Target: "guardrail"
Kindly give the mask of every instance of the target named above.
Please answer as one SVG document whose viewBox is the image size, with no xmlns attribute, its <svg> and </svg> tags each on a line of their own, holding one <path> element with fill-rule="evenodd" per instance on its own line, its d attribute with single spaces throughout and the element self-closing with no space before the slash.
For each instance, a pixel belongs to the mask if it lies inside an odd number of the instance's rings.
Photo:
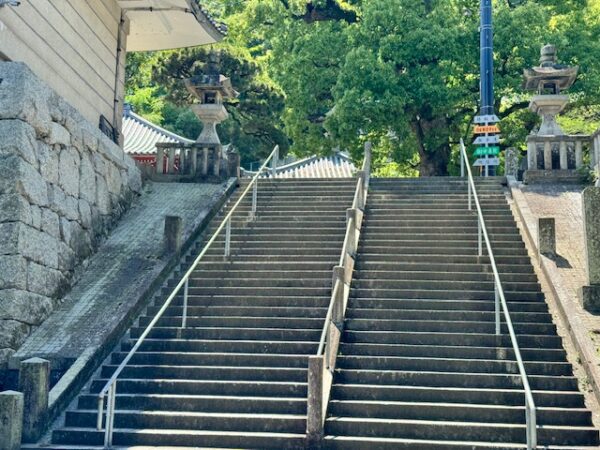
<svg viewBox="0 0 600 450">
<path fill-rule="evenodd" d="M 157 323 L 183 288 L 183 310 L 181 328 L 185 328 L 187 323 L 187 307 L 188 301 L 189 279 L 200 262 L 217 239 L 221 232 L 225 229 L 224 259 L 229 259 L 231 252 L 231 222 L 233 215 L 250 190 L 252 188 L 252 208 L 248 220 L 253 221 L 256 217 L 258 193 L 258 182 L 261 174 L 267 167 L 270 161 L 274 161 L 271 170 L 276 169 L 276 157 L 279 153 L 278 145 L 270 155 L 226 216 L 186 273 L 167 298 L 164 304 L 145 329 L 129 352 L 102 389 L 98 395 L 97 430 L 103 430 L 104 400 L 107 396 L 106 412 L 104 448 L 112 447 L 117 386 L 117 381 L 119 376 Z"/>
<path fill-rule="evenodd" d="M 461 174 L 464 178 L 465 167 L 468 179 L 468 207 L 471 212 L 474 199 L 478 217 L 478 255 L 483 257 L 483 241 L 485 243 L 494 277 L 495 295 L 495 335 L 501 335 L 501 309 L 502 309 L 517 363 L 525 394 L 526 426 L 527 449 L 532 450 L 537 447 L 536 408 L 514 329 L 494 256 L 478 196 L 467 153 L 462 138 L 460 143 L 461 159 Z"/>
<path fill-rule="evenodd" d="M 326 415 L 333 378 L 349 295 L 355 260 L 369 187 L 371 167 L 371 143 L 366 143 L 365 148 L 365 155 L 362 169 L 357 174 L 358 179 L 352 208 L 347 210 L 347 225 L 345 238 L 338 266 L 333 268 L 332 295 L 316 355 L 309 357 L 308 384 L 307 435 L 309 442 L 316 443 L 322 439 Z"/>
</svg>

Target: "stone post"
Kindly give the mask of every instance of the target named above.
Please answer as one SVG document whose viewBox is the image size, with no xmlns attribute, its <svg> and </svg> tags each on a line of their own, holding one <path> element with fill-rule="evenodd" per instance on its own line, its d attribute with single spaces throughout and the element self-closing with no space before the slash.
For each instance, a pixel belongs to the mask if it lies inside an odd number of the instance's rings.
<svg viewBox="0 0 600 450">
<path fill-rule="evenodd" d="M 582 141 L 578 139 L 575 143 L 575 151 L 576 169 L 582 168 L 583 164 L 583 145 Z"/>
<path fill-rule="evenodd" d="M 552 170 L 552 146 L 550 141 L 545 139 L 544 144 L 544 170 Z"/>
<path fill-rule="evenodd" d="M 537 170 L 537 146 L 535 141 L 534 141 L 530 138 L 528 141 L 527 146 L 528 168 L 528 170 Z"/>
<path fill-rule="evenodd" d="M 202 150 L 202 162 L 201 173 L 203 177 L 207 177 L 208 173 L 209 149 L 205 146 Z"/>
<path fill-rule="evenodd" d="M 227 153 L 228 165 L 228 176 L 231 177 L 240 178 L 240 156 L 238 152 L 234 151 L 230 151 Z"/>
<path fill-rule="evenodd" d="M 307 432 L 308 448 L 315 449 L 320 449 L 323 438 L 323 428 L 324 420 L 323 416 L 324 388 L 323 384 L 324 356 L 309 356 L 308 363 L 308 397 Z"/>
<path fill-rule="evenodd" d="M 563 170 L 567 170 L 568 168 L 568 155 L 567 142 L 563 140 L 561 140 L 559 145 L 560 165 L 560 169 Z"/>
<path fill-rule="evenodd" d="M 596 187 L 589 187 L 584 190 L 582 198 L 583 203 L 584 233 L 584 241 L 586 253 L 588 285 L 581 288 L 580 296 L 584 309 L 591 312 L 600 312 L 600 188 Z"/>
<path fill-rule="evenodd" d="M 516 178 L 518 174 L 518 169 L 519 165 L 518 160 L 518 154 L 516 149 L 511 147 L 511 148 L 506 149 L 505 156 L 505 175 L 508 177 L 512 177 Z M 528 160 L 530 156 L 530 143 L 528 143 Z"/>
<path fill-rule="evenodd" d="M 21 448 L 22 429 L 24 410 L 24 397 L 22 393 L 14 391 L 5 391 L 0 393 L 0 450 L 17 450 Z"/>
<path fill-rule="evenodd" d="M 186 148 L 182 146 L 179 151 L 179 172 L 180 176 L 185 174 L 186 166 L 187 162 L 186 161 Z"/>
<path fill-rule="evenodd" d="M 23 442 L 36 442 L 40 437 L 47 422 L 50 366 L 50 361 L 39 358 L 32 358 L 21 362 L 19 373 L 19 390 L 23 392 L 24 398 Z"/>
<path fill-rule="evenodd" d="M 164 237 L 164 253 L 167 254 L 175 253 L 180 251 L 182 244 L 183 220 L 180 216 L 165 216 Z"/>
<path fill-rule="evenodd" d="M 214 152 L 213 169 L 213 174 L 217 177 L 221 176 L 220 175 L 221 155 L 221 146 L 217 146 L 213 148 Z"/>
<path fill-rule="evenodd" d="M 156 165 L 156 173 L 159 174 L 163 174 L 164 172 L 164 150 L 161 146 L 157 146 Z"/>
<path fill-rule="evenodd" d="M 167 172 L 169 174 L 174 174 L 175 172 L 175 164 L 176 148 L 172 147 L 167 150 L 168 165 Z"/>
<path fill-rule="evenodd" d="M 556 256 L 556 239 L 555 218 L 538 218 L 538 249 L 539 255 L 543 255 L 551 257 Z"/>
<path fill-rule="evenodd" d="M 198 156 L 198 148 L 194 146 L 191 150 L 191 165 L 190 163 L 191 169 L 191 175 L 194 176 L 197 174 Z"/>
</svg>

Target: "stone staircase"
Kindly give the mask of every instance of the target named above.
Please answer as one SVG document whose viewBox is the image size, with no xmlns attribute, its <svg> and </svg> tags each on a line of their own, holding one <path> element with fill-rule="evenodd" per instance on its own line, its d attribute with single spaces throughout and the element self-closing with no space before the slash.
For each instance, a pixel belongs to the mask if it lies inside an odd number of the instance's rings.
<svg viewBox="0 0 600 450">
<path fill-rule="evenodd" d="M 114 446 L 212 447 L 227 448 L 303 448 L 306 428 L 307 357 L 316 352 L 330 298 L 332 268 L 338 261 L 345 233 L 346 209 L 351 206 L 356 184 L 354 180 L 260 180 L 257 221 L 247 224 L 247 218 L 251 208 L 251 191 L 232 221 L 232 262 L 223 262 L 224 232 L 191 278 L 187 327 L 181 329 L 183 298 L 176 299 L 119 377 L 117 388 Z M 199 241 L 184 259 L 178 272 L 147 309 L 66 413 L 63 424 L 52 431 L 50 449 L 85 448 L 103 445 L 104 432 L 96 430 L 97 395 L 203 246 Z M 222 215 L 212 222 L 212 234 L 222 219 Z"/>
<path fill-rule="evenodd" d="M 372 179 L 355 272 L 325 429 L 326 447 L 336 449 L 437 449 L 523 448 L 526 441 L 524 397 L 511 343 L 503 323 L 501 336 L 494 335 L 494 287 L 488 257 L 477 258 L 477 213 L 467 211 L 467 184 L 462 179 Z M 542 448 L 597 448 L 599 440 L 570 365 L 507 202 L 499 179 L 478 180 L 478 190 L 512 318 L 538 411 L 538 443 Z"/>
</svg>

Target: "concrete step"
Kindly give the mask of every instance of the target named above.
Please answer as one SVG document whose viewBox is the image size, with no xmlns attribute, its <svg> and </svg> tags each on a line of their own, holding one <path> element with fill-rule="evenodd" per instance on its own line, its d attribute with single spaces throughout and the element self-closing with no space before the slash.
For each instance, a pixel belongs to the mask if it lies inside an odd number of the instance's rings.
<svg viewBox="0 0 600 450">
<path fill-rule="evenodd" d="M 371 330 L 367 331 L 351 330 L 345 329 L 343 342 L 348 343 L 357 343 L 425 345 L 477 346 L 482 347 L 512 347 L 512 343 L 507 335 L 496 336 L 495 331 L 488 333 L 455 333 L 444 331 L 440 332 L 400 331 L 379 331 Z M 525 348 L 543 348 L 558 349 L 562 348 L 562 339 L 555 335 L 534 335 L 520 334 L 518 337 L 519 345 Z"/>
<path fill-rule="evenodd" d="M 492 359 L 488 360 L 482 359 L 473 359 L 441 357 L 437 358 L 429 357 L 425 358 L 411 357 L 387 356 L 343 355 L 338 357 L 338 369 L 364 370 L 397 371 L 457 372 L 462 372 L 470 376 L 480 373 L 500 373 L 519 374 L 518 367 L 516 361 Z M 564 376 L 572 376 L 573 372 L 570 364 L 565 362 L 533 361 L 525 361 L 526 372 L 531 375 Z"/>
<path fill-rule="evenodd" d="M 304 354 L 274 354 L 203 352 L 186 351 L 170 352 L 164 350 L 156 352 L 140 351 L 135 353 L 131 360 L 131 365 L 150 365 L 197 366 L 229 366 L 252 367 L 269 367 L 306 368 L 308 364 L 308 355 Z M 111 363 L 117 365 L 121 363 L 128 354 L 125 352 L 113 352 L 111 356 Z"/>
<path fill-rule="evenodd" d="M 462 300 L 493 300 L 495 296 L 493 289 L 471 290 L 467 291 L 463 290 L 449 290 L 445 289 L 439 290 L 423 288 L 419 289 L 414 288 L 402 289 L 361 289 L 351 288 L 351 294 L 352 298 L 363 299 L 435 299 Z M 534 291 L 525 292 L 521 291 L 505 291 L 505 297 L 507 301 L 518 301 L 533 302 L 538 301 L 542 302 L 545 300 L 543 293 Z"/>
<path fill-rule="evenodd" d="M 426 311 L 434 310 L 439 311 L 474 312 L 495 312 L 495 303 L 488 300 L 458 300 L 436 299 L 355 299 L 349 299 L 349 315 L 352 308 L 367 309 L 400 310 Z M 548 313 L 548 306 L 542 302 L 520 302 L 507 302 L 509 310 L 512 314 L 524 313 L 528 312 L 537 313 Z"/>
<path fill-rule="evenodd" d="M 494 290 L 495 284 L 493 280 L 480 281 L 456 280 L 439 280 L 412 278 L 407 277 L 401 280 L 383 279 L 364 279 L 353 281 L 352 286 L 358 290 L 378 289 L 393 290 L 401 290 L 412 289 L 419 290 L 424 289 L 453 291 L 458 290 L 468 291 L 475 290 Z M 540 292 L 540 286 L 538 283 L 518 282 L 510 282 L 502 281 L 502 285 L 504 292 Z"/>
<path fill-rule="evenodd" d="M 507 424 L 494 424 L 482 422 L 464 422 L 388 419 L 382 420 L 362 417 L 358 418 L 332 417 L 327 420 L 325 433 L 335 435 L 382 437 L 394 438 L 492 442 L 505 443 L 519 443 L 525 441 L 525 425 Z M 592 427 L 545 426 L 538 429 L 539 443 L 543 445 L 559 442 L 564 445 L 598 445 L 598 432 Z"/>
<path fill-rule="evenodd" d="M 520 375 L 516 374 L 498 373 L 484 373 L 470 374 L 463 372 L 442 372 L 418 370 L 414 371 L 380 370 L 368 370 L 340 369 L 336 372 L 336 383 L 347 384 L 367 384 L 392 385 L 447 387 L 520 389 Z M 543 390 L 577 391 L 578 387 L 576 376 L 561 376 L 529 375 L 529 381 L 532 389 Z"/>
<path fill-rule="evenodd" d="M 412 331 L 416 332 L 481 333 L 495 333 L 495 323 L 492 321 L 483 322 L 471 321 L 455 321 L 435 320 L 429 319 L 416 322 L 413 320 L 393 320 L 371 319 L 358 319 L 350 318 L 346 320 L 346 329 L 349 331 L 388 331 L 403 332 Z M 542 323 L 517 323 L 513 322 L 514 329 L 516 334 L 547 335 L 556 333 L 556 328 L 554 324 Z M 508 333 L 505 324 L 501 324 L 501 331 L 503 334 Z"/>
<path fill-rule="evenodd" d="M 237 432 L 228 431 L 163 429 L 139 429 L 115 429 L 113 441 L 116 446 L 135 446 L 146 445 L 154 447 L 159 446 L 166 446 L 170 449 L 180 447 L 211 448 L 236 448 L 298 450 L 304 448 L 305 434 Z M 53 431 L 53 442 L 60 444 L 80 444 L 101 445 L 104 441 L 104 432 L 89 428 L 69 427 Z"/>
<path fill-rule="evenodd" d="M 350 319 L 379 319 L 384 320 L 388 319 L 399 320 L 418 320 L 456 321 L 495 322 L 495 315 L 493 311 L 468 311 L 446 310 L 424 310 L 369 308 L 357 308 L 353 307 L 348 313 L 346 317 Z M 552 317 L 548 312 L 542 313 L 537 313 L 529 312 L 517 313 L 511 310 L 511 318 L 514 323 L 552 323 Z"/>
<path fill-rule="evenodd" d="M 516 389 L 451 387 L 390 385 L 370 384 L 333 384 L 332 389 L 332 396 L 340 401 L 389 402 L 425 402 L 429 403 L 436 402 L 451 404 L 457 403 L 461 404 L 482 405 L 523 406 L 525 402 L 524 391 Z M 579 391 L 553 391 L 534 390 L 532 394 L 537 407 L 569 408 L 580 409 L 585 407 L 584 397 Z"/>
<path fill-rule="evenodd" d="M 381 344 L 342 343 L 340 347 L 340 355 L 349 356 L 378 356 L 383 357 L 387 356 L 400 357 L 429 358 L 470 359 L 507 360 L 515 360 L 513 347 L 488 347 L 466 346 L 434 345 Z M 521 348 L 520 350 L 524 361 L 538 361 L 561 362 L 566 361 L 566 353 L 563 349 Z"/>
<path fill-rule="evenodd" d="M 240 327 L 255 328 L 259 329 L 264 328 L 284 328 L 289 330 L 302 329 L 322 329 L 325 318 L 281 317 L 255 317 L 233 316 L 228 317 L 204 315 L 200 317 L 187 317 L 187 328 L 200 328 L 204 327 L 219 328 L 235 328 Z M 163 327 L 176 327 L 181 325 L 181 320 L 176 317 L 167 317 L 160 318 L 156 326 Z M 140 326 L 147 326 L 153 318 L 142 316 L 139 322 Z"/>
<path fill-rule="evenodd" d="M 264 414 L 271 414 L 306 415 L 306 400 L 301 398 L 278 398 L 254 396 L 245 397 L 241 396 L 196 395 L 156 394 L 116 394 L 116 409 L 147 411 L 157 410 L 168 411 L 237 413 L 250 414 L 259 411 Z M 97 407 L 97 396 L 88 394 L 79 396 L 78 409 L 91 410 Z"/>
<path fill-rule="evenodd" d="M 310 341 L 303 342 L 285 341 L 278 342 L 266 341 L 224 340 L 182 339 L 146 339 L 139 349 L 142 352 L 200 352 L 223 353 L 227 352 L 234 353 L 282 354 L 292 354 L 311 355 L 317 352 L 318 344 Z M 121 345 L 121 351 L 128 352 L 133 346 L 133 341 L 123 341 Z"/>
<path fill-rule="evenodd" d="M 212 305 L 202 306 L 188 306 L 187 313 L 188 317 L 213 316 L 211 317 L 220 316 L 227 317 L 231 316 L 256 317 L 284 317 L 291 318 L 298 317 L 314 319 L 317 318 L 321 319 L 325 317 L 327 313 L 327 307 L 316 308 L 288 306 L 290 307 L 264 307 L 258 306 L 254 307 L 230 306 L 216 306 Z M 183 306 L 173 306 L 168 309 L 163 316 L 168 317 L 172 317 L 181 318 L 183 314 Z M 152 317 L 156 315 L 160 309 L 157 305 L 149 308 L 147 312 L 148 316 Z"/>
<path fill-rule="evenodd" d="M 150 332 L 149 337 L 157 339 L 173 338 L 192 339 L 245 340 L 258 340 L 287 341 L 309 341 L 318 342 L 321 335 L 321 330 L 317 328 L 308 329 L 268 328 L 256 328 L 242 327 L 238 328 L 226 327 L 199 327 L 180 329 L 180 321 L 176 327 L 156 327 Z M 130 334 L 132 338 L 137 339 L 146 328 L 134 326 L 130 330 Z"/>
<path fill-rule="evenodd" d="M 442 398 L 434 402 L 413 402 L 391 401 L 386 402 L 368 401 L 336 400 L 330 403 L 330 414 L 334 417 L 341 417 L 348 416 L 387 419 L 442 421 L 449 420 L 461 422 L 479 422 L 513 424 L 525 424 L 525 405 L 512 406 L 500 405 L 487 405 L 452 403 L 445 403 Z M 544 426 L 559 425 L 592 427 L 591 412 L 584 408 L 556 408 L 540 407 L 537 412 L 537 420 L 539 425 Z"/>
<path fill-rule="evenodd" d="M 155 378 L 125 378 L 120 380 L 118 388 L 120 393 L 141 394 L 206 395 L 249 396 L 263 396 L 281 398 L 295 397 L 305 400 L 307 393 L 306 379 L 302 382 L 279 381 L 271 381 L 267 382 L 256 380 L 206 380 Z M 95 378 L 90 387 L 90 392 L 97 395 L 108 380 L 108 378 Z"/>
<path fill-rule="evenodd" d="M 407 264 L 401 269 L 405 278 L 412 280 L 441 280 L 473 281 L 477 282 L 486 281 L 493 281 L 493 275 L 490 273 L 482 272 L 481 265 L 472 265 L 469 271 L 458 268 L 454 265 L 434 265 L 427 271 L 422 269 L 431 265 L 423 265 L 416 267 Z M 361 282 L 367 280 L 398 280 L 397 271 L 387 270 L 355 270 L 354 280 Z M 513 273 L 504 273 L 500 275 L 502 281 L 506 283 L 516 282 L 523 283 L 539 283 L 534 273 L 529 274 Z M 453 269 L 452 273 L 449 269 Z"/>
</svg>

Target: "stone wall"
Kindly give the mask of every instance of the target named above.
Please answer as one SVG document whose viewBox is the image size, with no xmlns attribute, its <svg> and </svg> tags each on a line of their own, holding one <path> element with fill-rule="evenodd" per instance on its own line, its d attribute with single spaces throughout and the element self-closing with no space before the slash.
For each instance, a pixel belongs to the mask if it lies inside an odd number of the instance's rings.
<svg viewBox="0 0 600 450">
<path fill-rule="evenodd" d="M 0 62 L 0 371 L 5 361 L 22 343 L 29 333 L 49 315 L 61 297 L 70 287 L 76 268 L 93 253 L 102 238 L 114 224 L 141 188 L 140 172 L 128 156 L 76 110 L 34 75 L 24 63 Z"/>
</svg>

